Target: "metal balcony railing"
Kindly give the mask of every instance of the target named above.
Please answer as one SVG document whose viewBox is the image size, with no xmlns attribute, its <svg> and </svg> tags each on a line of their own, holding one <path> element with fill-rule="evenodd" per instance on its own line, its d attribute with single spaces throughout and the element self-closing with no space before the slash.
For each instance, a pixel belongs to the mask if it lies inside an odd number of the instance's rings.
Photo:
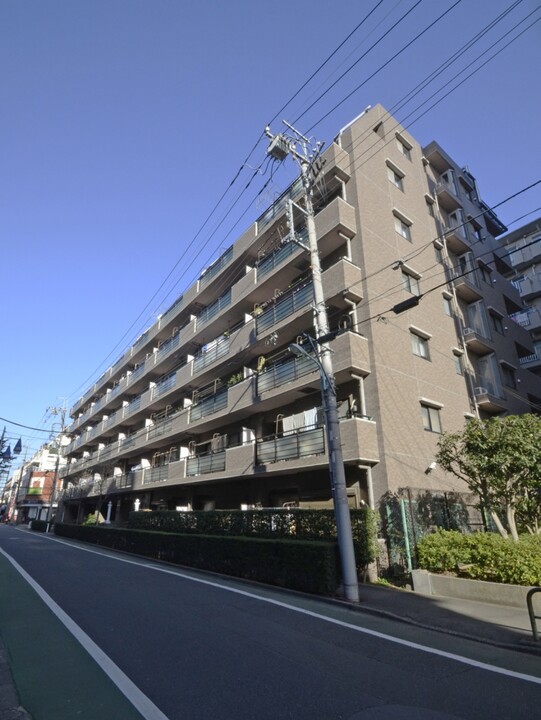
<svg viewBox="0 0 541 720">
<path fill-rule="evenodd" d="M 200 288 L 204 287 L 214 277 L 233 259 L 233 248 L 232 246 L 221 255 L 211 266 L 204 271 L 200 278 Z"/>
<path fill-rule="evenodd" d="M 273 436 L 256 441 L 256 464 L 260 465 L 325 453 L 325 440 L 323 427 L 317 427 L 317 428 L 306 430 L 301 429 L 282 436 Z"/>
<path fill-rule="evenodd" d="M 275 324 L 288 317 L 307 305 L 312 301 L 313 291 L 311 282 L 307 282 L 307 284 L 283 296 L 269 308 L 256 318 L 256 333 L 259 334 L 269 329 Z"/>
<path fill-rule="evenodd" d="M 193 476 L 221 471 L 225 471 L 226 457 L 226 450 L 221 451 L 200 456 L 188 458 L 186 464 L 186 476 Z"/>
<path fill-rule="evenodd" d="M 268 369 L 257 376 L 257 394 L 270 390 L 289 382 L 293 381 L 302 376 L 310 373 L 317 369 L 316 364 L 309 358 L 304 356 L 296 358 L 292 357 L 282 362 L 269 366 Z"/>
<path fill-rule="evenodd" d="M 199 352 L 195 357 L 193 363 L 193 369 L 194 373 L 200 371 L 220 358 L 228 354 L 230 346 L 230 337 L 221 337 L 221 338 L 210 343 L 206 346 L 207 348 Z"/>
<path fill-rule="evenodd" d="M 196 404 L 190 407 L 190 422 L 193 422 L 207 416 L 215 413 L 227 407 L 228 397 L 228 392 L 227 387 L 217 392 L 217 393 L 203 399 Z"/>
</svg>

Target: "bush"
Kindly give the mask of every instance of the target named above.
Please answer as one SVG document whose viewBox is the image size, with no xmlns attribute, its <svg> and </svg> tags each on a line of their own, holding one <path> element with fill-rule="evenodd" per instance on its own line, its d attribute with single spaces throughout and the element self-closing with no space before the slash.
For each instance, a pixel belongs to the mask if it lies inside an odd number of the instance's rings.
<svg viewBox="0 0 541 720">
<path fill-rule="evenodd" d="M 419 566 L 432 572 L 456 572 L 459 568 L 461 575 L 473 579 L 521 585 L 541 585 L 541 537 L 528 535 L 521 537 L 518 543 L 507 540 L 496 534 L 484 533 L 465 535 L 455 531 L 439 531 L 422 538 L 417 545 Z"/>
<path fill-rule="evenodd" d="M 256 538 L 177 534 L 96 526 L 56 524 L 54 534 L 176 564 L 207 570 L 311 593 L 329 595 L 335 593 L 339 583 L 339 563 L 336 543 L 327 541 L 272 540 Z"/>
<path fill-rule="evenodd" d="M 31 530 L 38 532 L 46 532 L 47 525 L 47 521 L 43 520 L 32 519 L 31 524 Z"/>
<path fill-rule="evenodd" d="M 173 533 L 212 535 L 305 541 L 321 540 L 336 541 L 336 529 L 334 511 L 330 510 L 280 509 L 195 511 L 185 512 L 168 511 L 146 512 L 131 512 L 129 518 L 129 528 L 134 529 L 149 530 Z M 377 554 L 376 541 L 376 514 L 368 508 L 350 511 L 357 566 L 364 567 L 374 560 Z"/>
</svg>

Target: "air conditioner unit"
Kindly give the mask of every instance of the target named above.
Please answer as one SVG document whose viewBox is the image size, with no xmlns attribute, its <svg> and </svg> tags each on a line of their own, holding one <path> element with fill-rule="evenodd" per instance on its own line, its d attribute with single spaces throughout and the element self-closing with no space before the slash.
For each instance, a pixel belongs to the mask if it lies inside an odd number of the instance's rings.
<svg viewBox="0 0 541 720">
<path fill-rule="evenodd" d="M 474 388 L 474 394 L 477 396 L 486 395 L 488 394 L 488 390 L 484 387 L 480 387 L 480 386 Z"/>
</svg>

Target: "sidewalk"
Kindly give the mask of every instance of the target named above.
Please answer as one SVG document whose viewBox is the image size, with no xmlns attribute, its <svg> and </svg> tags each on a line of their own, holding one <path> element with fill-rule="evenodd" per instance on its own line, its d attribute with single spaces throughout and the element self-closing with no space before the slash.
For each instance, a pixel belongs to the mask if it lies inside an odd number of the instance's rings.
<svg viewBox="0 0 541 720">
<path fill-rule="evenodd" d="M 398 620 L 427 629 L 492 645 L 518 651 L 541 655 L 541 641 L 534 642 L 527 607 L 521 608 L 433 595 L 425 595 L 406 590 L 390 588 L 374 585 L 360 585 L 361 600 L 359 610 Z M 541 615 L 541 594 L 536 596 L 534 608 L 537 615 Z M 541 630 L 541 619 L 538 623 Z"/>
</svg>

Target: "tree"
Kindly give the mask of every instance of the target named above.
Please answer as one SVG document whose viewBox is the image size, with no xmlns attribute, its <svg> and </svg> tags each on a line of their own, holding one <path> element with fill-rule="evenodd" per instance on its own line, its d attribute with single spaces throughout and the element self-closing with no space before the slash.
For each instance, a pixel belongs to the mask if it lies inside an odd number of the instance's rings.
<svg viewBox="0 0 541 720">
<path fill-rule="evenodd" d="M 530 533 L 540 532 L 541 526 L 541 417 L 533 414 L 492 418 L 488 420 L 470 419 L 462 432 L 444 434 L 439 442 L 436 459 L 440 466 L 465 482 L 471 491 L 478 495 L 482 509 L 490 514 L 500 534 L 505 538 L 511 536 L 513 540 L 518 541 L 517 518 Z"/>
</svg>

